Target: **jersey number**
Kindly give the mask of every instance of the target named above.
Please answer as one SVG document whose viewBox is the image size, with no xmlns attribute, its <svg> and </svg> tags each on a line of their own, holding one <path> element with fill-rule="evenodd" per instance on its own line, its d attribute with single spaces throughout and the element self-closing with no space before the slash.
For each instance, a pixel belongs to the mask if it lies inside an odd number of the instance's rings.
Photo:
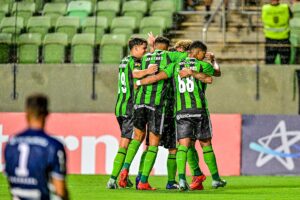
<svg viewBox="0 0 300 200">
<path fill-rule="evenodd" d="M 126 83 L 126 79 L 125 74 L 123 71 L 120 75 L 119 73 L 119 79 L 121 83 L 121 87 L 122 93 L 126 93 L 127 92 Z M 120 86 L 119 89 L 118 93 L 120 93 Z"/>
<path fill-rule="evenodd" d="M 22 143 L 18 145 L 18 149 L 20 152 L 19 157 L 19 161 L 18 166 L 15 170 L 15 174 L 18 176 L 28 176 L 29 174 L 27 166 L 28 162 L 29 154 L 30 150 L 29 145 Z"/>
<path fill-rule="evenodd" d="M 178 75 L 179 91 L 181 93 L 183 93 L 187 91 L 189 92 L 193 92 L 194 90 L 194 84 L 193 77 L 187 77 L 186 80 L 187 82 L 186 83 L 181 79 L 179 75 Z"/>
</svg>

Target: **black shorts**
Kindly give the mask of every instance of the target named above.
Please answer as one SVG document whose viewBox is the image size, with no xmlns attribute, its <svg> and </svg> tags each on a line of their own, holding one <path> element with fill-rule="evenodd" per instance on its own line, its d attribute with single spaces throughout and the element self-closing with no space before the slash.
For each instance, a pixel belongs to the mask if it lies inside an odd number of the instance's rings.
<svg viewBox="0 0 300 200">
<path fill-rule="evenodd" d="M 143 105 L 135 105 L 134 108 L 134 116 L 133 123 L 134 127 L 143 131 L 146 131 L 146 126 L 149 131 L 155 134 L 157 134 L 161 135 L 163 130 L 164 116 L 163 111 L 163 107 L 161 106 L 152 106 L 141 104 Z"/>
<path fill-rule="evenodd" d="M 132 139 L 133 133 L 133 117 L 132 115 L 130 116 L 121 116 L 117 117 L 117 121 L 118 121 L 121 132 L 121 137 L 124 138 Z"/>
<path fill-rule="evenodd" d="M 165 148 L 169 149 L 172 148 L 176 148 L 176 135 L 175 122 L 175 118 L 173 117 L 165 117 L 163 131 L 160 141 L 160 143 L 159 145 L 164 147 Z"/>
<path fill-rule="evenodd" d="M 212 138 L 212 133 L 211 122 L 208 113 L 204 110 L 193 109 L 190 109 L 186 110 L 176 114 L 177 139 L 189 138 L 199 140 Z"/>
<path fill-rule="evenodd" d="M 163 130 L 160 140 L 159 146 L 162 146 L 167 149 L 176 148 L 177 141 L 176 138 L 175 120 L 175 118 L 173 117 L 165 117 L 164 121 Z M 146 145 L 149 146 L 149 132 L 147 129 L 146 141 Z"/>
</svg>

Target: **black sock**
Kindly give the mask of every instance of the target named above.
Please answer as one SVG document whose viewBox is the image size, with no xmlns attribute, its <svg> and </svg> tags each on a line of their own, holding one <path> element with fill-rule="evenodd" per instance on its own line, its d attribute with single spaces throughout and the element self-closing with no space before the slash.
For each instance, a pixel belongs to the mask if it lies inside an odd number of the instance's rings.
<svg viewBox="0 0 300 200">
<path fill-rule="evenodd" d="M 206 7 L 205 5 L 206 11 L 210 11 L 210 6 L 208 4 Z"/>
</svg>

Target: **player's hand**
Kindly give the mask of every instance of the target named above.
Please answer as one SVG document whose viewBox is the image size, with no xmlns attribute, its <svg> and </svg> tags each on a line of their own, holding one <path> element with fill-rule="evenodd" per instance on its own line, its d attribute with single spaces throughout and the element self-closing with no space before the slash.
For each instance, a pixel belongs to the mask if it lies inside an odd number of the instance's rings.
<svg viewBox="0 0 300 200">
<path fill-rule="evenodd" d="M 183 78 L 191 76 L 193 72 L 192 71 L 191 69 L 187 68 L 183 68 L 179 73 L 180 77 Z"/>
<path fill-rule="evenodd" d="M 156 73 L 158 71 L 158 67 L 157 64 L 149 64 L 147 69 L 147 73 L 148 75 Z"/>
<path fill-rule="evenodd" d="M 138 89 L 139 86 L 135 83 L 134 84 L 134 88 L 135 90 Z"/>
<path fill-rule="evenodd" d="M 149 46 L 153 46 L 156 38 L 151 31 L 149 34 L 148 32 L 148 39 L 147 39 Z"/>
<path fill-rule="evenodd" d="M 212 62 L 214 61 L 215 57 L 213 53 L 211 52 L 207 52 L 205 55 L 206 58 Z"/>
</svg>

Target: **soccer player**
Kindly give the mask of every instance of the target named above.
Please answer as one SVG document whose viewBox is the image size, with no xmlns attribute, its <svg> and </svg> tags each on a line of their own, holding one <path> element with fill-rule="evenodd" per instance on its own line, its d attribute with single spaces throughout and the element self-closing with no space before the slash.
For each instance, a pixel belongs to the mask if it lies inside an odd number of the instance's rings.
<svg viewBox="0 0 300 200">
<path fill-rule="evenodd" d="M 152 189 L 148 182 L 148 177 L 151 171 L 155 161 L 162 132 L 164 116 L 163 115 L 164 110 L 163 109 L 167 90 L 169 82 L 163 80 L 152 85 L 139 88 L 138 89 L 136 94 L 134 110 L 134 138 L 131 142 L 128 148 L 128 153 L 126 156 L 119 184 L 122 187 L 126 187 L 129 168 L 132 161 L 141 143 L 144 139 L 146 134 L 146 125 L 149 131 L 149 146 L 145 156 L 145 158 L 141 180 L 138 184 L 138 189 L 145 190 L 150 190 Z M 153 53 L 149 53 L 144 56 L 142 60 L 142 69 L 146 69 L 154 65 L 159 67 L 159 71 L 165 68 L 172 63 L 166 51 L 169 45 L 169 39 L 162 37 L 156 37 L 154 45 L 155 50 Z"/>
<path fill-rule="evenodd" d="M 148 77 L 141 80 L 136 83 L 138 85 L 145 85 L 172 77 L 173 78 L 176 101 L 176 115 L 177 137 L 179 144 L 177 155 L 176 155 L 179 177 L 179 185 L 181 190 L 187 190 L 189 187 L 186 181 L 185 174 L 185 169 L 188 150 L 194 138 L 198 139 L 203 149 L 204 159 L 209 169 L 213 179 L 212 185 L 214 188 L 226 186 L 226 182 L 219 177 L 217 165 L 211 142 L 212 135 L 211 132 L 211 126 L 205 96 L 206 83 L 212 82 L 211 76 L 221 76 L 220 68 L 214 58 L 213 54 L 209 54 L 210 61 L 213 63 L 213 66 L 208 63 L 202 61 L 205 57 L 207 48 L 201 41 L 196 41 L 191 44 L 189 57 L 175 66 L 171 66 L 154 76 Z M 203 189 L 202 183 L 206 178 L 201 172 L 201 175 L 197 176 L 191 185 L 191 189 Z"/>
<path fill-rule="evenodd" d="M 22 199 L 49 200 L 52 192 L 58 197 L 62 199 L 68 199 L 68 193 L 65 180 L 66 172 L 66 155 L 64 147 L 62 143 L 48 135 L 44 130 L 44 128 L 48 114 L 48 100 L 46 96 L 40 94 L 36 94 L 28 97 L 26 101 L 26 116 L 28 125 L 28 129 L 13 137 L 7 143 L 5 150 L 5 159 L 6 163 L 5 167 L 5 171 L 10 187 L 11 194 L 13 199 Z M 54 191 L 51 191 L 49 185 L 53 186 Z"/>
<path fill-rule="evenodd" d="M 128 44 L 130 51 L 130 55 L 123 58 L 119 66 L 118 94 L 117 102 L 115 109 L 115 114 L 120 127 L 121 133 L 121 137 L 118 152 L 114 160 L 113 170 L 110 178 L 107 184 L 107 188 L 111 189 L 115 189 L 118 187 L 116 181 L 122 168 L 127 151 L 128 145 L 131 140 L 133 132 L 133 116 L 134 94 L 134 79 L 141 78 L 149 74 L 154 74 L 157 70 L 156 65 L 144 70 L 140 70 L 141 61 L 140 60 L 146 52 L 147 48 L 147 41 L 141 38 L 132 38 Z M 132 183 L 128 180 L 129 184 L 127 186 L 132 187 Z"/>
</svg>

